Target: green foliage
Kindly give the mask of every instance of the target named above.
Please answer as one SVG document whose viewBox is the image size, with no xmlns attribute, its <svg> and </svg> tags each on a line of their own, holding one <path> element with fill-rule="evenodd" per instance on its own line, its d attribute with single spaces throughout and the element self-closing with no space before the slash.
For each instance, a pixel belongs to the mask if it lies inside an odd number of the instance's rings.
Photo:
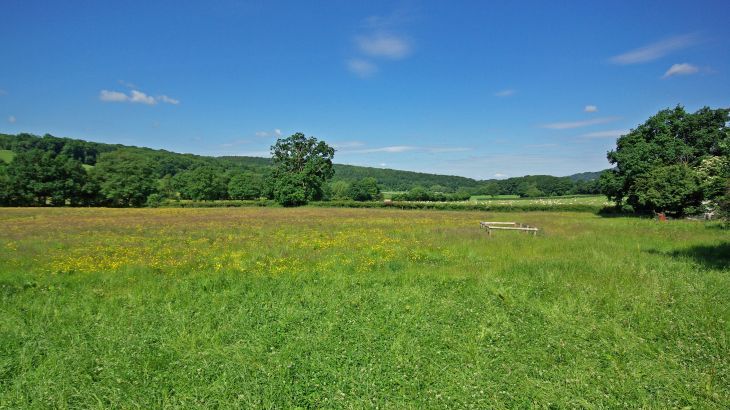
<svg viewBox="0 0 730 410">
<path fill-rule="evenodd" d="M 180 173 L 174 177 L 174 185 L 178 190 L 182 199 L 205 200 L 212 200 L 225 199 L 227 196 L 228 186 L 228 182 L 222 169 L 212 166 L 202 166 Z"/>
<path fill-rule="evenodd" d="M 233 175 L 230 180 L 228 186 L 228 196 L 232 199 L 241 199 L 245 200 L 250 199 L 256 199 L 261 197 L 264 190 L 264 181 L 262 176 L 250 172 L 246 172 Z"/>
<path fill-rule="evenodd" d="M 3 163 L 8 163 L 12 162 L 13 158 L 15 157 L 15 153 L 13 151 L 9 150 L 0 150 L 0 163 L 5 162 Z"/>
<path fill-rule="evenodd" d="M 274 165 L 273 176 L 275 180 L 274 189 L 274 196 L 280 204 L 287 206 L 297 206 L 305 204 L 311 200 L 320 200 L 323 196 L 323 189 L 326 182 L 334 173 L 332 161 L 335 152 L 334 148 L 330 147 L 323 141 L 319 141 L 313 137 L 308 138 L 302 133 L 296 133 L 289 137 L 278 139 L 271 149 L 272 158 Z"/>
<path fill-rule="evenodd" d="M 698 202 L 704 199 L 713 200 L 719 193 L 722 179 L 727 177 L 727 159 L 730 154 L 730 130 L 727 125 L 730 118 L 730 110 L 703 108 L 694 113 L 687 113 L 681 105 L 673 109 L 662 110 L 632 131 L 617 140 L 617 149 L 608 153 L 608 160 L 617 167 L 601 178 L 602 191 L 620 206 L 624 201 L 638 211 L 665 211 L 678 214 L 696 211 Z M 698 176 L 711 177 L 698 191 Z M 675 181 L 667 178 L 680 178 Z"/>
<path fill-rule="evenodd" d="M 698 211 L 702 200 L 702 193 L 697 174 L 689 167 L 685 165 L 671 165 L 654 168 L 645 175 L 638 177 L 628 197 L 628 202 L 632 204 L 638 204 L 639 209 L 646 209 L 659 210 L 673 214 L 681 215 L 694 213 Z"/>
<path fill-rule="evenodd" d="M 90 175 L 96 174 L 93 169 L 102 154 L 121 150 L 138 159 L 144 159 L 149 172 L 136 173 L 145 176 L 146 181 L 135 181 L 134 186 L 146 189 L 151 185 L 154 192 L 167 199 L 194 198 L 201 200 L 213 200 L 217 198 L 240 197 L 254 198 L 257 188 L 261 197 L 274 198 L 277 177 L 273 171 L 271 159 L 250 157 L 206 157 L 188 154 L 179 154 L 161 150 L 89 142 L 47 135 L 40 137 L 28 134 L 10 135 L 0 134 L 0 154 L 7 162 L 17 152 L 40 150 L 55 156 L 74 159 L 81 162 Z M 334 199 L 338 200 L 347 199 L 357 192 L 349 192 L 352 186 L 366 178 L 375 178 L 379 189 L 391 191 L 404 191 L 418 187 L 414 195 L 429 201 L 445 201 L 466 200 L 473 194 L 500 195 L 517 195 L 519 186 L 525 181 L 525 187 L 536 186 L 545 196 L 551 196 L 580 193 L 589 194 L 597 192 L 595 173 L 585 173 L 565 178 L 546 176 L 527 176 L 498 181 L 477 181 L 469 178 L 384 169 L 331 164 L 331 159 L 324 161 L 326 173 L 325 178 L 306 178 L 304 193 L 306 200 Z M 105 184 L 105 194 L 101 193 L 101 182 L 93 178 L 87 180 L 76 194 L 78 201 L 74 200 L 74 204 L 128 206 L 132 203 L 144 204 L 148 195 L 142 192 L 135 196 L 134 201 L 119 200 L 120 190 Z M 255 175 L 253 184 L 241 185 L 242 181 L 231 183 L 229 178 L 241 174 Z M 287 189 L 288 203 L 300 203 L 296 190 Z M 207 171 L 193 171 L 200 168 L 216 169 L 220 178 L 212 178 Z M 360 198 L 379 198 L 373 191 L 370 195 L 357 193 Z M 334 172 L 328 185 L 321 181 L 328 180 L 331 173 L 327 170 L 330 165 Z M 418 193 L 420 187 L 428 187 L 426 195 Z M 111 175 L 105 175 L 104 180 L 112 179 Z M 225 182 L 225 189 L 221 189 L 221 182 Z M 248 186 L 251 190 L 239 190 Z M 532 195 L 539 194 L 533 190 Z"/>
<path fill-rule="evenodd" d="M 4 202 L 11 205 L 32 206 L 42 206 L 49 205 L 60 206 L 68 204 L 74 205 L 80 203 L 80 192 L 87 179 L 87 175 L 79 162 L 73 159 L 36 149 L 20 152 L 4 171 Z"/>
<path fill-rule="evenodd" d="M 151 158 L 133 150 L 121 149 L 113 152 L 102 154 L 94 169 L 90 171 L 90 175 L 98 184 L 99 190 L 105 201 L 114 206 L 143 206 L 151 194 L 156 193 L 156 180 L 155 167 Z"/>
<path fill-rule="evenodd" d="M 343 180 L 336 180 L 329 183 L 329 187 L 328 191 L 329 195 L 329 199 L 336 200 L 342 200 L 351 199 L 349 196 L 349 191 L 351 184 Z"/>
<path fill-rule="evenodd" d="M 460 190 L 455 193 L 451 194 L 430 191 L 423 187 L 416 187 L 406 192 L 393 195 L 391 199 L 398 201 L 429 201 L 433 202 L 456 201 L 465 201 L 471 199 L 471 193 L 464 190 Z"/>
<path fill-rule="evenodd" d="M 304 176 L 300 174 L 281 174 L 274 180 L 274 188 L 275 198 L 278 203 L 284 206 L 289 207 L 299 206 L 307 204 L 312 198 L 311 193 L 307 188 L 307 182 Z"/>
<path fill-rule="evenodd" d="M 356 201 L 370 201 L 383 199 L 376 179 L 371 177 L 366 177 L 351 184 L 347 192 L 347 197 Z"/>
</svg>

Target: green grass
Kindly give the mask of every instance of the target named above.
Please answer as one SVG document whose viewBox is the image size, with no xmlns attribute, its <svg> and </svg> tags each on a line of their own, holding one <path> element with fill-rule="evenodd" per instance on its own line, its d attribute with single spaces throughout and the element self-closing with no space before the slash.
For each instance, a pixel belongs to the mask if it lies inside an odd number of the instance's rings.
<svg viewBox="0 0 730 410">
<path fill-rule="evenodd" d="M 0 408 L 162 408 L 494 408 L 567 407 L 726 408 L 730 400 L 730 244 L 728 232 L 715 225 L 680 220 L 664 223 L 635 218 L 604 218 L 588 213 L 529 212 L 525 213 L 447 212 L 382 209 L 269 208 L 203 209 L 14 209 L 0 209 L 0 383 Z M 544 229 L 537 237 L 514 232 L 497 232 L 490 238 L 477 227 L 480 220 L 518 221 Z"/>
<path fill-rule="evenodd" d="M 10 150 L 0 150 L 0 161 L 5 161 L 3 162 L 9 163 L 12 161 L 15 156 L 14 152 Z"/>
</svg>

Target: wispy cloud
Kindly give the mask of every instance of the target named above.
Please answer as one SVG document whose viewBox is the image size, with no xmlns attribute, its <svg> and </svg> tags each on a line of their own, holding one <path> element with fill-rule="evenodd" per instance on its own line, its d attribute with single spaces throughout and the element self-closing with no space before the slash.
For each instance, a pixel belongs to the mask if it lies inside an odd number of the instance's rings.
<svg viewBox="0 0 730 410">
<path fill-rule="evenodd" d="M 547 143 L 543 144 L 530 144 L 524 146 L 527 148 L 549 148 L 558 146 L 558 144 L 552 143 Z"/>
<path fill-rule="evenodd" d="M 16 121 L 16 117 L 12 115 L 10 115 L 7 119 L 8 122 L 12 124 L 14 124 Z"/>
<path fill-rule="evenodd" d="M 508 177 L 509 176 L 503 173 L 496 173 L 492 176 L 495 178 L 499 179 L 503 179 Z"/>
<path fill-rule="evenodd" d="M 500 97 L 506 97 L 514 95 L 517 92 L 513 89 L 505 89 L 494 93 L 495 96 Z"/>
<path fill-rule="evenodd" d="M 584 109 L 584 113 L 585 112 L 593 113 L 598 111 L 598 107 L 595 105 L 586 105 Z"/>
<path fill-rule="evenodd" d="M 118 80 L 118 83 L 123 86 L 127 88 L 134 89 L 139 89 L 140 87 L 132 83 L 122 80 Z"/>
<path fill-rule="evenodd" d="M 0 95 L 6 95 L 9 93 L 6 90 L 2 89 L 0 89 Z"/>
<path fill-rule="evenodd" d="M 609 130 L 601 131 L 586 133 L 581 135 L 582 138 L 617 138 L 630 132 L 630 130 L 622 129 L 620 130 Z"/>
<path fill-rule="evenodd" d="M 615 64 L 624 65 L 643 63 L 655 60 L 675 51 L 689 47 L 699 42 L 699 37 L 695 34 L 684 34 L 686 35 L 675 36 L 641 47 L 613 57 L 609 61 Z"/>
<path fill-rule="evenodd" d="M 105 90 L 101 90 L 99 97 L 100 100 L 106 102 L 123 102 L 128 101 L 129 97 L 125 93 L 114 91 Z"/>
<path fill-rule="evenodd" d="M 577 121 L 569 122 L 560 122 L 545 124 L 541 126 L 542 128 L 553 129 L 571 129 L 584 127 L 594 125 L 612 122 L 618 120 L 620 117 L 605 117 L 588 120 Z"/>
<path fill-rule="evenodd" d="M 363 142 L 357 141 L 345 141 L 343 142 L 336 142 L 332 144 L 333 147 L 340 150 L 344 149 L 357 148 L 361 147 L 365 145 Z"/>
<path fill-rule="evenodd" d="M 378 67 L 374 64 L 369 61 L 363 59 L 359 59 L 351 59 L 346 62 L 348 70 L 354 74 L 362 78 L 366 78 L 371 76 L 378 71 Z"/>
<path fill-rule="evenodd" d="M 351 153 L 394 153 L 415 152 L 438 153 L 459 152 L 470 151 L 472 148 L 460 147 L 433 147 L 419 146 L 399 145 L 397 146 L 389 146 L 374 148 L 358 149 L 347 151 Z"/>
<path fill-rule="evenodd" d="M 366 78 L 375 75 L 379 70 L 379 64 L 384 60 L 401 60 L 411 55 L 414 49 L 412 40 L 402 32 L 402 25 L 413 18 L 402 9 L 389 15 L 383 16 L 371 16 L 363 20 L 363 24 L 360 28 L 361 33 L 355 36 L 353 40 L 357 51 L 356 56 L 345 61 L 347 69 L 354 74 L 362 78 Z"/>
<path fill-rule="evenodd" d="M 679 75 L 688 75 L 697 73 L 700 69 L 698 67 L 688 63 L 683 63 L 679 64 L 673 64 L 665 73 L 662 78 L 666 79 L 672 76 Z"/>
<path fill-rule="evenodd" d="M 258 131 L 254 134 L 256 137 L 265 138 L 274 136 L 278 138 L 278 137 L 282 136 L 282 133 L 280 129 L 277 128 L 272 131 Z"/>
<path fill-rule="evenodd" d="M 251 141 L 247 139 L 238 139 L 240 140 L 235 140 L 230 142 L 221 144 L 220 147 L 225 148 L 230 148 L 234 147 L 251 143 Z"/>
<path fill-rule="evenodd" d="M 158 96 L 157 99 L 162 102 L 171 104 L 176 105 L 180 103 L 180 101 L 176 99 L 169 97 L 165 95 L 160 95 L 162 96 Z"/>
<path fill-rule="evenodd" d="M 148 105 L 154 105 L 160 102 L 175 105 L 179 104 L 180 101 L 165 95 L 154 97 L 146 94 L 146 93 L 136 90 L 131 90 L 129 94 L 123 92 L 106 90 L 101 90 L 99 96 L 100 101 L 107 102 L 123 102 L 136 103 Z"/>
<path fill-rule="evenodd" d="M 379 57 L 391 59 L 401 59 L 411 54 L 412 46 L 409 40 L 405 37 L 383 32 L 377 32 L 366 36 L 360 36 L 356 37 L 356 42 L 361 52 L 372 57 Z"/>
</svg>

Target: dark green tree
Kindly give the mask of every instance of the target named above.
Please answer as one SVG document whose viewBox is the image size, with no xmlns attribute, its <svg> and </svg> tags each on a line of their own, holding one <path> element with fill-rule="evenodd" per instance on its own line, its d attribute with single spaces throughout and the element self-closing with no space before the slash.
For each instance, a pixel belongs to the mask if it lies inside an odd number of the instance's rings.
<svg viewBox="0 0 730 410">
<path fill-rule="evenodd" d="M 366 177 L 351 184 L 348 190 L 348 197 L 356 201 L 369 201 L 381 199 L 381 194 L 376 179 L 371 177 Z"/>
<path fill-rule="evenodd" d="M 7 168 L 6 182 L 8 189 L 5 195 L 8 203 L 16 205 L 49 205 L 60 206 L 68 204 L 75 205 L 80 201 L 79 194 L 87 179 L 87 175 L 80 162 L 73 159 L 50 152 L 34 149 L 18 153 Z"/>
<path fill-rule="evenodd" d="M 260 175 L 249 172 L 242 173 L 239 173 L 232 176 L 228 184 L 228 196 L 232 199 L 240 199 L 247 200 L 260 198 L 262 196 L 264 180 L 262 176 Z"/>
<path fill-rule="evenodd" d="M 334 175 L 332 160 L 334 156 L 335 150 L 323 141 L 319 141 L 313 137 L 307 137 L 302 133 L 297 133 L 287 138 L 280 138 L 271 148 L 272 159 L 274 164 L 274 196 L 279 203 L 286 206 L 296 206 L 305 204 L 309 201 L 322 199 L 323 195 L 323 187 L 327 180 Z"/>
<path fill-rule="evenodd" d="M 228 182 L 224 174 L 225 170 L 212 166 L 202 166 L 176 175 L 175 180 L 182 199 L 205 200 L 214 200 L 225 199 L 227 196 L 227 186 Z"/>
<path fill-rule="evenodd" d="M 728 109 L 712 109 L 705 107 L 694 113 L 687 113 L 681 105 L 673 109 L 662 110 L 642 124 L 617 140 L 617 148 L 608 153 L 608 160 L 616 167 L 600 176 L 602 191 L 618 205 L 626 203 L 638 211 L 665 211 L 677 214 L 683 214 L 697 209 L 697 203 L 703 199 L 701 188 L 699 198 L 696 192 L 700 167 L 704 160 L 713 157 L 726 158 L 730 153 L 730 130 L 727 125 L 730 118 Z"/>
<path fill-rule="evenodd" d="M 133 150 L 122 149 L 101 155 L 96 165 L 91 171 L 91 177 L 95 180 L 104 199 L 112 206 L 141 206 L 145 204 L 149 195 L 156 192 L 156 182 L 157 178 L 152 160 L 148 157 Z"/>
</svg>

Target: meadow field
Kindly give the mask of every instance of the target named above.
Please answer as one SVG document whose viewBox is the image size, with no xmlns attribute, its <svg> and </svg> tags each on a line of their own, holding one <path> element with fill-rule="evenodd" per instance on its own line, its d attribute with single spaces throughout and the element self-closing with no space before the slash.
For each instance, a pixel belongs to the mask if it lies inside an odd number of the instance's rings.
<svg viewBox="0 0 730 410">
<path fill-rule="evenodd" d="M 589 212 L 460 212 L 387 209 L 261 208 L 193 209 L 0 208 L 0 408 L 531 408 L 638 408 L 728 408 L 730 396 L 730 234 L 718 224 L 679 220 L 663 224 L 650 219 L 599 216 Z M 498 232 L 489 237 L 479 227 L 479 220 L 518 221 L 542 228 L 536 237 L 515 232 Z"/>
</svg>

